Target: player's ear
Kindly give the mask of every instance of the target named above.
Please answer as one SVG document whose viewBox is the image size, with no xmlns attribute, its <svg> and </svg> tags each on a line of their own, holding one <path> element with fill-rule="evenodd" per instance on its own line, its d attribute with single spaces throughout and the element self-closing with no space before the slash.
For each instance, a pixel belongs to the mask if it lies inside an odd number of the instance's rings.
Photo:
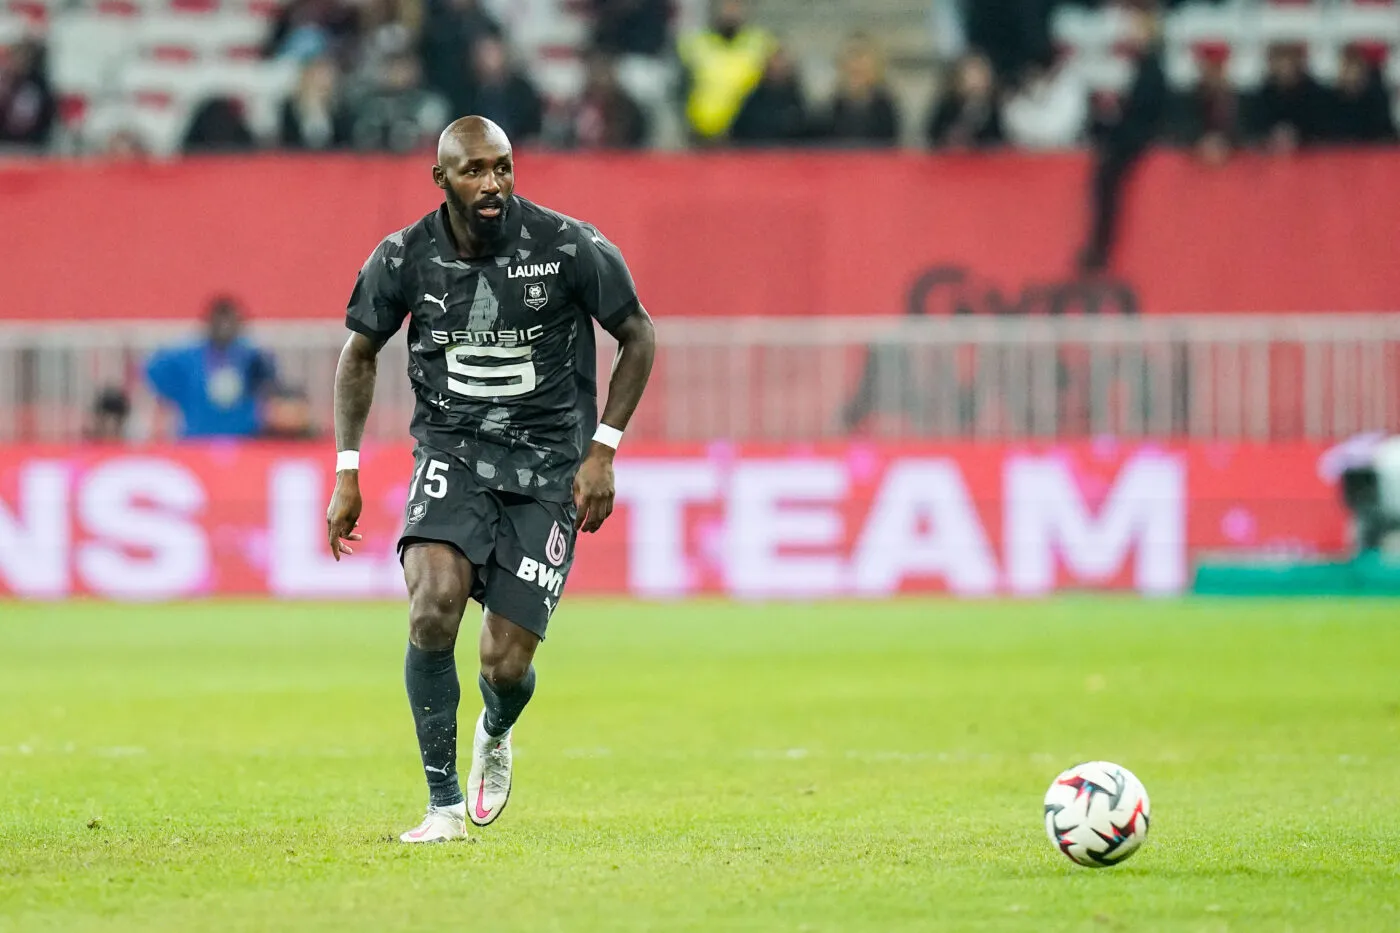
<svg viewBox="0 0 1400 933">
<path fill-rule="evenodd" d="M 434 164 L 432 171 L 432 175 L 434 183 L 440 189 L 446 190 L 447 186 L 447 180 L 444 170 L 440 164 Z"/>
</svg>

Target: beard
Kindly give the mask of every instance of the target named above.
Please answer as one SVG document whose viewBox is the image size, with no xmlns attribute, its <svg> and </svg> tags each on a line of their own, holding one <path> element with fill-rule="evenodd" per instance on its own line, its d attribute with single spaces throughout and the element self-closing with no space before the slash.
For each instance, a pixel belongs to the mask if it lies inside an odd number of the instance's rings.
<svg viewBox="0 0 1400 933">
<path fill-rule="evenodd" d="M 445 192 L 446 199 L 453 210 L 465 220 L 470 235 L 481 244 L 496 244 L 504 237 L 507 212 L 507 199 L 497 196 L 490 196 L 480 199 L 473 205 L 469 205 L 449 187 Z M 491 206 L 500 207 L 500 213 L 495 217 L 484 217 L 479 214 L 478 208 Z"/>
</svg>

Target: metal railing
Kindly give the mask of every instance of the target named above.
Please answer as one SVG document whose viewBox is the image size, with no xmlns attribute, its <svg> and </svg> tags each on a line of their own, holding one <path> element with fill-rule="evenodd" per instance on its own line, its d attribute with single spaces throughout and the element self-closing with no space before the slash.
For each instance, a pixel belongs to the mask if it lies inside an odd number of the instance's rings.
<svg viewBox="0 0 1400 933">
<path fill-rule="evenodd" d="M 676 319 L 657 322 L 661 347 L 651 388 L 628 436 L 676 441 L 733 440 L 815 440 L 838 437 L 1026 439 L 1101 436 L 1256 440 L 1340 438 L 1362 430 L 1400 430 L 1400 314 L 1359 315 L 809 319 Z M 7 325 L 0 333 L 0 442 L 70 442 L 82 438 L 96 394 L 106 386 L 124 387 L 133 401 L 133 438 L 150 435 L 156 406 L 141 373 L 151 351 L 197 335 L 193 326 L 84 324 L 79 325 Z M 345 333 L 337 323 L 257 326 L 251 336 L 275 355 L 282 380 L 305 389 L 323 430 L 329 430 L 333 373 Z M 384 352 L 369 435 L 380 440 L 405 437 L 411 410 L 404 340 L 396 338 Z M 613 343 L 601 337 L 599 371 L 604 385 Z"/>
</svg>

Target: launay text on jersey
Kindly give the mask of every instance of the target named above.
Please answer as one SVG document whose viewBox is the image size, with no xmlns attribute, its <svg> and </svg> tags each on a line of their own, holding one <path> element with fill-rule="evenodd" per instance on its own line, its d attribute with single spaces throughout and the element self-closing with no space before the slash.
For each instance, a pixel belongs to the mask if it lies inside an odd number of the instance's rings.
<svg viewBox="0 0 1400 933">
<path fill-rule="evenodd" d="M 508 272 L 508 279 L 524 278 L 526 277 L 533 278 L 550 275 L 557 275 L 562 267 L 560 262 L 536 263 L 535 264 L 509 267 Z"/>
</svg>

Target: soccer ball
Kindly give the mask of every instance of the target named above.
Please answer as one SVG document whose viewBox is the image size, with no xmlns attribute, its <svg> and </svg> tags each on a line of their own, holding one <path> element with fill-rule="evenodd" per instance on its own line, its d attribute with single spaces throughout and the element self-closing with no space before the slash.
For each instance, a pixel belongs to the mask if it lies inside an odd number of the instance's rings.
<svg viewBox="0 0 1400 933">
<path fill-rule="evenodd" d="M 1044 800 L 1044 815 L 1047 834 L 1060 851 L 1077 864 L 1088 867 L 1111 866 L 1127 859 L 1144 843 L 1148 832 L 1150 804 L 1144 786 L 1129 770 L 1110 762 L 1096 761 L 1079 765 L 1060 774 L 1049 787 Z"/>
</svg>

